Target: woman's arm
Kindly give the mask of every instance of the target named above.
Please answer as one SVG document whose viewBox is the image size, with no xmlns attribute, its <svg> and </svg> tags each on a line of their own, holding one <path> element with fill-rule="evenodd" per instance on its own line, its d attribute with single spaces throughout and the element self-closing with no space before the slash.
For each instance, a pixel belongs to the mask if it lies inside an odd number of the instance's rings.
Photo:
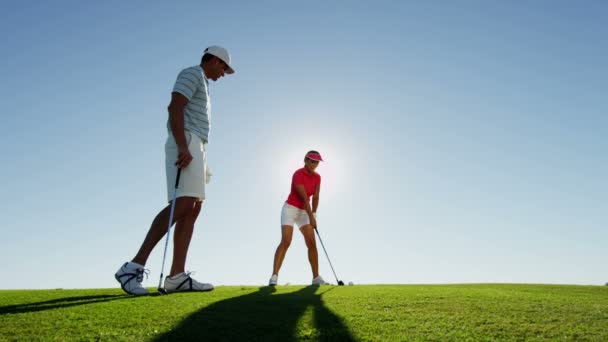
<svg viewBox="0 0 608 342">
<path fill-rule="evenodd" d="M 316 219 L 311 208 L 309 201 L 304 185 L 298 184 L 299 185 L 295 185 L 295 188 L 297 193 L 300 198 L 304 203 L 306 212 L 308 213 L 310 224 L 314 227 L 312 228 L 316 228 Z"/>
<path fill-rule="evenodd" d="M 313 195 L 312 200 L 312 212 L 316 214 L 318 208 L 319 200 L 320 189 L 320 185 L 321 184 L 317 185 L 315 192 Z"/>
</svg>

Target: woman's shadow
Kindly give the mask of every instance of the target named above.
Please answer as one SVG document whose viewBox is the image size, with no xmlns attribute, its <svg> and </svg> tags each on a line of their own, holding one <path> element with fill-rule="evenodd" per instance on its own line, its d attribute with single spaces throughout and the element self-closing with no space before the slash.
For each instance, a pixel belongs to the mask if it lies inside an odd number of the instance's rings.
<svg viewBox="0 0 608 342">
<path fill-rule="evenodd" d="M 309 286 L 295 292 L 275 294 L 275 287 L 260 287 L 259 291 L 245 295 L 224 300 L 210 305 L 192 314 L 175 328 L 159 337 L 156 341 L 181 341 L 188 340 L 193 341 L 294 341 L 302 338 L 316 340 L 347 341 L 355 341 L 351 334 L 341 319 L 325 307 L 321 297 L 324 292 L 317 294 L 316 292 L 325 287 Z M 299 320 L 309 308 L 313 311 L 314 328 L 298 326 Z"/>
</svg>

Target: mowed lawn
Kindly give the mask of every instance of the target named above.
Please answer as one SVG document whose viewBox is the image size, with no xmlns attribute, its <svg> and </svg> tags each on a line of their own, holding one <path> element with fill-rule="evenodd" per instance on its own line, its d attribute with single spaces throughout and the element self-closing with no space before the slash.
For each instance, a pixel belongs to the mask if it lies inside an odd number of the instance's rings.
<svg viewBox="0 0 608 342">
<path fill-rule="evenodd" d="M 384 341 L 432 340 L 436 341 L 545 340 L 608 341 L 608 286 L 523 285 L 515 284 L 468 284 L 464 285 L 361 285 L 339 287 L 335 286 L 279 286 L 275 288 L 247 286 L 221 286 L 209 293 L 184 293 L 161 296 L 132 297 L 124 295 L 120 289 L 64 290 L 0 290 L 0 340 L 103 340 L 107 341 L 124 340 L 135 341 L 150 340 L 249 341 L 340 340 Z"/>
</svg>

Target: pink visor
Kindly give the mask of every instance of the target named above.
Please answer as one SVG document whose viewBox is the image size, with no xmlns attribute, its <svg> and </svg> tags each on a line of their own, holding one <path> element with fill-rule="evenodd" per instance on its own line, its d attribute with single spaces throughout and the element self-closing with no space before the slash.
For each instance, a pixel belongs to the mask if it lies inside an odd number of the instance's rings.
<svg viewBox="0 0 608 342">
<path fill-rule="evenodd" d="M 305 157 L 313 160 L 320 161 L 324 161 L 319 153 L 315 153 L 309 152 L 311 153 L 307 153 Z"/>
</svg>

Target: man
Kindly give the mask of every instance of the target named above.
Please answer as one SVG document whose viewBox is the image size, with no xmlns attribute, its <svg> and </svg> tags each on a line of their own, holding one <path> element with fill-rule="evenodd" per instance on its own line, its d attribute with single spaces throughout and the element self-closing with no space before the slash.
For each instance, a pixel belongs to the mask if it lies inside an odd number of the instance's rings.
<svg viewBox="0 0 608 342">
<path fill-rule="evenodd" d="M 142 286 L 143 276 L 147 271 L 144 267 L 152 250 L 167 232 L 171 205 L 178 167 L 182 170 L 177 191 L 173 222 L 175 226 L 173 260 L 170 274 L 165 278 L 164 287 L 167 292 L 186 291 L 213 291 L 213 285 L 199 282 L 190 277 L 190 273 L 185 273 L 185 262 L 195 223 L 201 209 L 202 203 L 205 198 L 205 184 L 208 180 L 206 164 L 206 145 L 208 141 L 210 124 L 210 111 L 209 80 L 217 81 L 226 74 L 235 73 L 230 64 L 230 55 L 226 49 L 218 46 L 210 46 L 204 52 L 200 65 L 187 68 L 180 72 L 173 89 L 171 101 L 168 107 L 169 117 L 167 122 L 168 136 L 165 146 L 167 186 L 169 205 L 159 212 L 153 221 L 145 239 L 135 257 L 121 266 L 114 276 L 127 294 L 140 295 L 148 294 L 148 290 Z"/>
</svg>

